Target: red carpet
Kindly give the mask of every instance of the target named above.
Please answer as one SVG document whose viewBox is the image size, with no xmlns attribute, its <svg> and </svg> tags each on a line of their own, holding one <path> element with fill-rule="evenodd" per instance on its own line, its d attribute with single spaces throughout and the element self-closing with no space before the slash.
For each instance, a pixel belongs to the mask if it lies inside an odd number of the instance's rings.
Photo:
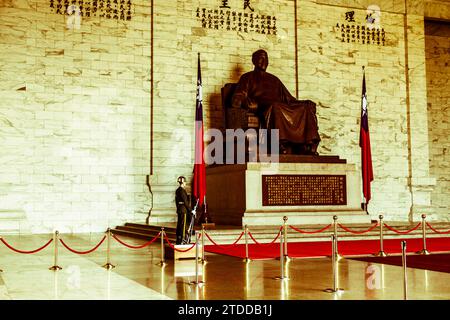
<svg viewBox="0 0 450 320">
<path fill-rule="evenodd" d="M 291 257 L 323 257 L 331 255 L 331 241 L 325 241 L 321 242 L 304 242 L 288 243 L 288 255 Z M 371 255 L 379 251 L 379 240 L 348 240 L 338 242 L 338 248 L 339 254 L 346 257 Z M 272 259 L 280 256 L 280 247 L 279 243 L 269 244 L 255 244 L 253 243 L 248 245 L 250 259 Z M 422 238 L 415 239 L 384 239 L 384 251 L 388 254 L 401 254 L 401 241 L 405 240 L 407 244 L 407 253 L 413 253 L 422 249 Z M 205 251 L 220 254 L 243 258 L 245 258 L 245 244 L 239 244 L 237 245 L 205 245 Z M 427 239 L 427 248 L 431 253 L 444 252 L 450 252 L 450 237 L 444 238 L 431 238 Z"/>
<path fill-rule="evenodd" d="M 422 255 L 415 255 L 407 256 L 407 267 L 443 272 L 450 273 L 450 254 L 433 254 L 428 256 Z M 402 266 L 402 256 L 389 256 L 384 258 L 378 257 L 352 258 L 355 260 L 377 263 L 381 263 L 391 265 Z"/>
</svg>

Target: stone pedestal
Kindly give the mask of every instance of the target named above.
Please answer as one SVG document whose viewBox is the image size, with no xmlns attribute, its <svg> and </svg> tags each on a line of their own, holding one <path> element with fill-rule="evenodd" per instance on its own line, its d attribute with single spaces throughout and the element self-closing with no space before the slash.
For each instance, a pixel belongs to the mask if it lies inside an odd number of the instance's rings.
<svg viewBox="0 0 450 320">
<path fill-rule="evenodd" d="M 298 162 L 270 163 L 250 162 L 243 164 L 212 166 L 206 169 L 208 199 L 208 205 L 210 216 L 216 224 L 235 225 L 279 225 L 283 223 L 283 217 L 288 216 L 288 223 L 293 225 L 302 224 L 327 224 L 333 222 L 332 216 L 337 214 L 339 223 L 370 223 L 371 219 L 361 208 L 361 190 L 360 173 L 356 171 L 356 165 L 348 164 L 344 160 L 327 162 L 325 157 L 310 157 L 316 162 Z M 283 176 L 345 176 L 345 192 L 344 201 L 340 201 L 340 204 L 312 205 L 267 205 L 267 199 L 263 202 L 263 176 Z M 309 161 L 304 156 L 297 159 Z M 293 193 L 297 193 L 294 188 Z"/>
</svg>

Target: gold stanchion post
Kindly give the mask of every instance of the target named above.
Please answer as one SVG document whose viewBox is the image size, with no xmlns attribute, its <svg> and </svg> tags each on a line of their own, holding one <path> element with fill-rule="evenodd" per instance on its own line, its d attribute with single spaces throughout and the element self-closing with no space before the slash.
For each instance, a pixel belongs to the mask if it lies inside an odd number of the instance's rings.
<svg viewBox="0 0 450 320">
<path fill-rule="evenodd" d="M 54 236 L 54 265 L 49 268 L 49 270 L 56 271 L 60 270 L 63 268 L 58 265 L 58 248 L 59 236 L 59 232 L 57 231 L 55 231 Z"/>
<path fill-rule="evenodd" d="M 281 274 L 279 277 L 275 277 L 276 280 L 287 280 L 288 278 L 285 274 L 285 270 L 284 263 L 285 261 L 283 257 L 285 256 L 285 252 L 284 249 L 285 249 L 283 236 L 280 236 L 280 264 Z"/>
<path fill-rule="evenodd" d="M 107 234 L 107 262 L 101 267 L 107 268 L 105 269 L 110 270 L 114 268 L 115 268 L 115 264 L 114 266 L 110 261 L 110 255 L 111 247 L 110 249 L 111 241 L 111 230 L 109 227 L 106 232 Z"/>
<path fill-rule="evenodd" d="M 160 241 L 161 247 L 161 258 L 159 264 L 161 266 L 165 266 L 165 253 L 164 242 L 164 238 L 165 232 L 164 227 L 161 227 L 161 231 L 160 235 L 161 243 Z"/>
<path fill-rule="evenodd" d="M 195 263 L 195 282 L 193 283 L 197 284 L 199 283 L 198 266 L 198 255 L 199 257 L 198 250 L 198 242 L 197 233 L 195 233 L 196 239 L 195 248 L 196 252 Z"/>
<path fill-rule="evenodd" d="M 380 231 L 380 250 L 375 256 L 381 257 L 385 257 L 388 255 L 384 252 L 383 241 L 383 215 L 379 215 Z"/>
<path fill-rule="evenodd" d="M 289 217 L 285 216 L 283 218 L 283 235 L 282 235 L 284 238 L 284 258 L 286 261 L 290 261 L 290 259 L 288 255 L 288 247 L 287 231 L 287 224 L 288 218 Z"/>
<path fill-rule="evenodd" d="M 424 214 L 422 214 L 422 231 L 423 245 L 423 249 L 417 252 L 419 254 L 424 255 L 428 255 L 431 253 L 427 250 L 426 239 L 426 215 Z"/>
<path fill-rule="evenodd" d="M 201 235 L 202 241 L 201 240 L 202 246 L 201 251 L 202 249 L 202 256 L 201 261 L 203 264 L 206 263 L 205 252 L 205 227 L 206 226 L 202 225 Z"/>
<path fill-rule="evenodd" d="M 0 272 L 3 272 L 2 268 L 1 270 L 0 268 Z M 0 238 L 1 239 L 2 239 L 1 235 Z"/>
<path fill-rule="evenodd" d="M 338 288 L 338 269 L 337 248 L 337 239 L 334 234 L 330 237 L 332 237 L 332 262 L 333 282 L 333 286 L 334 287 L 323 290 L 328 293 L 339 293 L 345 290 L 341 289 L 343 288 Z"/>
<path fill-rule="evenodd" d="M 246 262 L 247 262 L 251 261 L 249 257 L 248 248 L 248 227 L 249 226 L 245 225 L 244 230 L 245 246 L 245 257 L 243 261 Z"/>
<path fill-rule="evenodd" d="M 199 262 L 199 239 L 197 231 L 195 234 L 196 239 L 195 246 L 196 253 L 195 262 L 195 281 L 190 282 L 191 284 L 200 285 L 204 284 L 204 281 L 200 281 L 199 278 L 198 266 Z"/>
<path fill-rule="evenodd" d="M 403 275 L 403 284 L 404 300 L 407 300 L 407 276 L 406 257 L 406 241 L 402 241 L 401 243 L 402 249 L 402 257 Z"/>
<path fill-rule="evenodd" d="M 338 260 L 342 258 L 339 254 L 338 249 L 338 239 L 337 228 L 337 224 L 338 216 L 336 215 L 333 216 L 334 224 L 334 235 L 336 243 L 335 247 L 335 251 L 334 252 L 336 260 Z"/>
</svg>

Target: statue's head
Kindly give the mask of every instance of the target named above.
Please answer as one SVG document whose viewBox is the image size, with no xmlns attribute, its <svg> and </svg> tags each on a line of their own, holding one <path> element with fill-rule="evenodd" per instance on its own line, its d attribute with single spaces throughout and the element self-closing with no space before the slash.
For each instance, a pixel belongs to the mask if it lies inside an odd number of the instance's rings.
<svg viewBox="0 0 450 320">
<path fill-rule="evenodd" d="M 265 71 L 268 65 L 268 55 L 266 51 L 261 49 L 256 51 L 252 54 L 252 61 L 255 67 L 255 70 L 258 70 Z"/>
</svg>

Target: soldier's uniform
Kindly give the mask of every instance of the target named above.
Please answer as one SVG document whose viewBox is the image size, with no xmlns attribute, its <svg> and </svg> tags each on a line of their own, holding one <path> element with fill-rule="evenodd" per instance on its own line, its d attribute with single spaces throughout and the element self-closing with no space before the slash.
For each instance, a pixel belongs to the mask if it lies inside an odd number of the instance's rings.
<svg viewBox="0 0 450 320">
<path fill-rule="evenodd" d="M 191 208 L 189 202 L 188 196 L 186 190 L 180 186 L 175 193 L 175 198 L 177 210 L 177 216 L 176 241 L 177 244 L 182 244 L 183 238 L 186 234 L 188 232 L 187 228 L 190 222 L 190 216 Z"/>
</svg>

